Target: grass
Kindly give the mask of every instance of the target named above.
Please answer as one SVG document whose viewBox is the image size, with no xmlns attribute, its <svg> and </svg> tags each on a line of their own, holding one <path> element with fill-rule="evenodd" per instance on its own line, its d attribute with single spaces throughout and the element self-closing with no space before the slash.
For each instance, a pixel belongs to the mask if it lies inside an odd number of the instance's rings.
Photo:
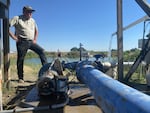
<svg viewBox="0 0 150 113">
<path fill-rule="evenodd" d="M 38 74 L 39 69 L 40 71 L 41 65 L 42 64 L 37 64 L 35 65 L 34 63 L 30 63 L 24 62 L 24 72 L 25 74 L 29 74 L 29 73 L 34 75 Z M 17 59 L 11 59 L 10 64 L 10 73 L 13 74 L 17 74 L 16 60 Z"/>
<path fill-rule="evenodd" d="M 139 66 L 135 72 L 134 72 L 129 80 L 131 82 L 137 83 L 146 84 L 146 79 L 145 75 L 144 68 L 142 68 Z M 131 66 L 124 66 L 124 76 L 127 74 Z"/>
</svg>

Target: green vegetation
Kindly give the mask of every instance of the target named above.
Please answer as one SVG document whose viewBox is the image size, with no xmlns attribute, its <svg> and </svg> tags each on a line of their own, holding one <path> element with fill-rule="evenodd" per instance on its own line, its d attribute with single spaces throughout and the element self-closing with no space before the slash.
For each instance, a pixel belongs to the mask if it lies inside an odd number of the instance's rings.
<svg viewBox="0 0 150 113">
<path fill-rule="evenodd" d="M 132 62 L 135 61 L 138 56 L 140 52 L 140 50 L 136 48 L 134 49 L 132 49 L 124 52 L 124 61 L 127 61 L 125 62 L 130 61 Z"/>
<path fill-rule="evenodd" d="M 145 67 L 144 67 L 140 65 L 139 65 L 137 69 L 133 74 L 129 80 L 131 82 L 145 84 L 146 82 L 145 75 L 146 71 L 145 73 Z M 130 65 L 126 65 L 125 67 L 124 65 L 124 76 L 127 74 L 130 69 L 131 66 L 132 65 L 128 66 Z"/>
<path fill-rule="evenodd" d="M 24 62 L 24 68 L 25 72 L 24 70 L 25 74 L 37 75 L 39 70 L 40 70 L 41 66 L 40 64 L 36 64 L 36 66 L 34 63 L 30 63 Z M 10 72 L 12 76 L 17 75 L 17 71 L 16 62 L 16 58 L 10 58 Z"/>
</svg>

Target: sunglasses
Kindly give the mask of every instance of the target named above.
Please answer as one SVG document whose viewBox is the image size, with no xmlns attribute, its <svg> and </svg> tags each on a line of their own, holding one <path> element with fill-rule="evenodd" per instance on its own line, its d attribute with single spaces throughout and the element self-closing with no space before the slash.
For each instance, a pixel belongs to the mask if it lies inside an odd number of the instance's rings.
<svg viewBox="0 0 150 113">
<path fill-rule="evenodd" d="M 26 13 L 32 13 L 34 11 L 26 11 Z"/>
</svg>

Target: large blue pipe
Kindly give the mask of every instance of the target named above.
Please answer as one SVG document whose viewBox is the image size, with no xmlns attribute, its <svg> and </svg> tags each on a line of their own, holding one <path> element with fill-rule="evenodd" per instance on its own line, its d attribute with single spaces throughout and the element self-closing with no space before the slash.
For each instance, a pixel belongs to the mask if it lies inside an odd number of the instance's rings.
<svg viewBox="0 0 150 113">
<path fill-rule="evenodd" d="M 105 113 L 150 113 L 150 96 L 147 95 L 141 92 L 124 84 L 123 84 L 118 81 L 111 78 L 107 75 L 96 69 L 91 65 L 86 65 L 86 63 L 82 62 L 77 65 L 77 69 L 76 70 L 78 79 L 82 82 L 88 86 L 92 93 L 98 105 L 102 108 Z"/>
</svg>

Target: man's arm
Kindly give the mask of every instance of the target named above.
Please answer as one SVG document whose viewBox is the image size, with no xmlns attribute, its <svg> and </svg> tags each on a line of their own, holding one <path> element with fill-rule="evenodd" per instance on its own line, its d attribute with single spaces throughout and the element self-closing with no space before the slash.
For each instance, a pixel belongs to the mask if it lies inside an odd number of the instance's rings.
<svg viewBox="0 0 150 113">
<path fill-rule="evenodd" d="M 35 29 L 35 33 L 33 43 L 36 43 L 38 35 L 38 31 L 36 27 Z"/>
<path fill-rule="evenodd" d="M 18 39 L 15 34 L 14 36 L 14 33 L 12 33 L 9 29 L 9 36 L 13 39 L 17 41 L 18 41 Z"/>
<path fill-rule="evenodd" d="M 14 16 L 13 18 L 9 20 L 9 27 L 14 26 L 18 21 L 19 16 L 18 18 L 18 16 Z M 18 41 L 18 37 L 12 32 L 11 31 L 9 28 L 9 36 L 16 41 Z"/>
</svg>

